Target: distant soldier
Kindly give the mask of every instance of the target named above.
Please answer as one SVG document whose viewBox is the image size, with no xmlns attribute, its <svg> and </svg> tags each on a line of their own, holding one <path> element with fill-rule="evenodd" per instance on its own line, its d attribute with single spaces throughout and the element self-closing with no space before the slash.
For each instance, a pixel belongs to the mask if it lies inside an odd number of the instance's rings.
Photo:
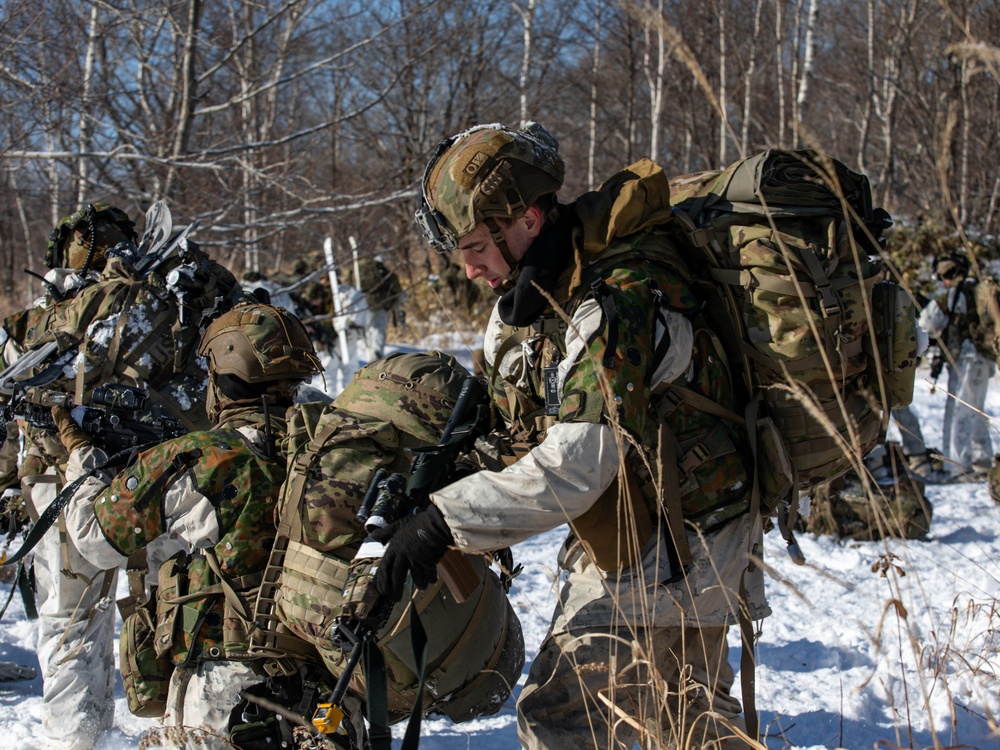
<svg viewBox="0 0 1000 750">
<path fill-rule="evenodd" d="M 401 327 L 406 324 L 402 307 L 405 297 L 397 275 L 386 267 L 379 255 L 372 258 L 361 258 L 358 263 L 361 288 L 370 312 L 370 319 L 366 334 L 366 340 L 369 362 L 383 357 L 386 338 L 386 331 L 391 317 L 394 324 Z"/>
<path fill-rule="evenodd" d="M 984 479 L 992 466 L 994 453 L 987 418 L 983 412 L 990 380 L 996 370 L 996 353 L 993 349 L 994 326 L 979 315 L 977 301 L 980 281 L 969 276 L 970 264 L 967 257 L 958 252 L 937 258 L 934 271 L 945 287 L 945 293 L 929 303 L 921 313 L 920 324 L 937 343 L 948 370 L 947 400 L 944 419 L 942 452 L 959 476 Z"/>
</svg>

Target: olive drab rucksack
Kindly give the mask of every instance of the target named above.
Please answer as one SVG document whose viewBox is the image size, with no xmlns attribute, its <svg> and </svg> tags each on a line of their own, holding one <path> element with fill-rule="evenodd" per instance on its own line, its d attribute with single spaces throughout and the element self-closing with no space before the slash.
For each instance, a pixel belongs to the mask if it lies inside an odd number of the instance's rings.
<svg viewBox="0 0 1000 750">
<path fill-rule="evenodd" d="M 375 561 L 353 559 L 366 535 L 356 515 L 379 469 L 408 476 L 414 455 L 410 449 L 435 446 L 453 405 L 463 368 L 448 356 L 396 354 L 362 367 L 334 403 L 296 404 L 288 412 L 287 476 L 277 508 L 278 534 L 256 605 L 256 622 L 263 627 L 252 636 L 251 653 L 279 660 L 294 648 L 295 641 L 317 651 L 327 669 L 338 678 L 345 669 L 346 652 L 331 639 L 339 616 L 363 616 L 364 586 L 371 582 Z M 496 713 L 507 700 L 524 664 L 524 647 L 520 626 L 499 577 L 481 557 L 468 557 L 479 581 L 469 599 L 460 603 L 440 581 L 416 595 L 414 602 L 428 637 L 426 679 L 423 684 L 423 710 L 444 714 L 456 722 Z M 375 641 L 385 659 L 389 724 L 408 717 L 420 693 L 419 667 L 414 658 L 406 598 L 393 609 Z M 350 686 L 364 695 L 367 676 L 357 669 Z"/>
<path fill-rule="evenodd" d="M 806 151 L 770 150 L 738 162 L 724 170 L 682 176 L 670 180 L 671 202 L 681 241 L 691 247 L 690 264 L 700 278 L 715 287 L 719 304 L 710 308 L 724 317 L 719 332 L 736 331 L 726 346 L 732 368 L 742 371 L 750 404 L 775 428 L 757 444 L 768 444 L 786 455 L 759 468 L 764 504 L 843 474 L 882 439 L 891 409 L 910 403 L 917 360 L 916 313 L 912 299 L 886 277 L 878 260 L 880 231 L 890 224 L 888 214 L 872 207 L 869 181 L 837 161 Z"/>
<path fill-rule="evenodd" d="M 164 416 L 179 420 L 189 429 L 207 429 L 210 425 L 204 410 L 206 373 L 203 365 L 195 355 L 204 317 L 214 311 L 228 309 L 241 289 L 232 274 L 188 242 L 187 247 L 172 256 L 152 273 L 137 275 L 130 259 L 109 255 L 99 280 L 80 289 L 76 296 L 53 306 L 45 331 L 34 337 L 28 351 L 55 341 L 58 350 L 23 376 L 46 389 L 68 393 L 78 405 L 86 405 L 95 387 L 110 380 L 149 389 L 150 405 Z"/>
<path fill-rule="evenodd" d="M 1000 286 L 995 279 L 984 274 L 976 286 L 975 295 L 975 302 L 977 323 L 973 335 L 977 348 L 996 362 L 1000 357 Z"/>
</svg>

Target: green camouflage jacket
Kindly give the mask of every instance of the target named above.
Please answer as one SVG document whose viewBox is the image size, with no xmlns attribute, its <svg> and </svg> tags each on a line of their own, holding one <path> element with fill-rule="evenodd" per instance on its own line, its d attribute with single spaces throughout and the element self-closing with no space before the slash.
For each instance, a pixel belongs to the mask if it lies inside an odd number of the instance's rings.
<svg viewBox="0 0 1000 750">
<path fill-rule="evenodd" d="M 575 261 L 565 270 L 551 295 L 564 314 L 573 317 L 584 303 L 598 301 L 603 317 L 598 331 L 589 337 L 586 350 L 570 353 L 571 362 L 566 360 L 566 322 L 550 303 L 529 327 L 504 326 L 492 345 L 500 354 L 517 342 L 534 366 L 527 372 L 493 371 L 493 394 L 499 410 L 510 427 L 513 441 L 529 448 L 544 437 L 546 427 L 557 422 L 616 423 L 625 429 L 635 446 L 643 446 L 647 461 L 632 459 L 644 480 L 658 461 L 651 448 L 657 444 L 657 405 L 671 396 L 678 402 L 661 406 L 680 457 L 700 442 L 710 446 L 711 456 L 681 475 L 681 504 L 685 518 L 709 529 L 748 509 L 747 454 L 743 429 L 726 423 L 675 395 L 689 391 L 733 411 L 742 411 L 734 393 L 730 371 L 720 345 L 700 310 L 702 303 L 669 260 L 676 251 L 661 226 L 670 218 L 669 208 L 646 205 L 608 216 L 618 205 L 595 200 L 591 193 L 560 211 L 575 213 L 579 220 L 569 237 L 547 239 L 573 243 Z M 692 324 L 693 340 L 689 364 L 673 384 L 679 388 L 662 396 L 653 376 L 658 364 L 657 315 L 662 309 L 682 314 Z M 557 412 L 551 403 L 546 416 L 546 368 L 558 367 L 561 382 Z"/>
<path fill-rule="evenodd" d="M 257 410 L 246 409 L 236 414 L 227 411 L 221 424 L 211 431 L 191 433 L 163 443 L 141 454 L 133 465 L 120 473 L 94 502 L 94 511 L 105 540 L 122 556 L 130 555 L 164 534 L 178 534 L 197 551 L 161 568 L 157 607 L 157 650 L 169 639 L 174 664 L 217 658 L 245 658 L 245 635 L 208 558 L 214 554 L 227 584 L 251 604 L 275 537 L 275 510 L 279 489 L 285 477 L 284 459 L 267 459 L 262 453 L 263 417 Z M 284 421 L 272 416 L 272 427 L 279 436 L 284 433 Z M 84 542 L 80 551 L 88 556 Z"/>
</svg>

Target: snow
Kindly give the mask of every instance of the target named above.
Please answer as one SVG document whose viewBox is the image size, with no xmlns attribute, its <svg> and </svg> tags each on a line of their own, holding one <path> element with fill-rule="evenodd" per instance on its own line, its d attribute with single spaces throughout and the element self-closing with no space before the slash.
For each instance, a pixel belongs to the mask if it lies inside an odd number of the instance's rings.
<svg viewBox="0 0 1000 750">
<path fill-rule="evenodd" d="M 1000 508 L 991 501 L 985 484 L 928 485 L 934 515 L 929 542 L 843 543 L 802 533 L 798 538 L 808 564 L 793 565 L 777 532 L 765 536 L 765 562 L 769 568 L 768 595 L 774 614 L 763 623 L 757 672 L 757 705 L 769 748 L 847 748 L 957 746 L 986 749 L 1000 746 L 1000 734 L 991 730 L 989 717 L 1000 716 L 1000 667 L 997 602 L 1000 584 Z M 524 631 L 528 665 L 545 635 L 556 593 L 555 555 L 565 532 L 561 528 L 516 546 L 514 559 L 526 568 L 510 592 Z M 518 746 L 513 698 L 496 716 L 459 725 L 429 716 L 423 723 L 423 746 L 435 750 L 499 750 Z M 39 732 L 41 677 L 29 682 L 0 684 L 0 728 L 8 748 Z M 0 658 L 37 666 L 34 650 L 35 629 L 15 596 L 0 628 Z M 918 374 L 915 404 L 928 445 L 940 445 L 945 395 L 940 389 L 932 394 L 925 369 Z M 129 715 L 120 684 L 116 688 L 116 725 L 99 741 L 98 750 L 120 750 L 136 746 L 142 731 L 156 723 Z M 424 341 L 425 347 L 449 349 L 469 367 L 472 360 L 465 339 Z M 1000 416 L 1000 379 L 993 381 L 986 408 L 995 427 Z M 730 634 L 732 664 L 739 669 L 740 643 L 736 628 Z M 403 725 L 398 726 L 396 747 L 402 735 Z"/>
</svg>

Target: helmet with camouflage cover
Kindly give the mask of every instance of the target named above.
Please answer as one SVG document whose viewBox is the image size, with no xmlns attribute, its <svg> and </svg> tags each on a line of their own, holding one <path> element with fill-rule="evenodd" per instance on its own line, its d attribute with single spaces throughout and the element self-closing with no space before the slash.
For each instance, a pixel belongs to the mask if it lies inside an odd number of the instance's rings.
<svg viewBox="0 0 1000 750">
<path fill-rule="evenodd" d="M 940 256 L 935 260 L 935 272 L 940 279 L 945 280 L 951 280 L 964 278 L 968 275 L 970 268 L 970 261 L 964 254 L 957 252 L 952 252 L 948 254 Z"/>
<path fill-rule="evenodd" d="M 517 219 L 543 196 L 555 194 L 564 182 L 565 165 L 558 153 L 558 142 L 538 123 L 528 123 L 523 129 L 515 130 L 496 124 L 478 126 L 443 141 L 427 165 L 422 182 L 422 201 L 415 218 L 427 240 L 437 252 L 447 252 L 455 248 L 459 239 L 473 231 L 481 223 L 486 223 L 504 255 L 507 251 L 496 218 Z"/>
<path fill-rule="evenodd" d="M 322 370 L 311 340 L 298 318 L 282 308 L 255 302 L 246 302 L 237 305 L 210 323 L 201 340 L 198 353 L 208 359 L 209 381 L 205 406 L 211 419 L 216 422 L 223 406 L 236 403 L 254 404 L 265 392 L 273 403 L 290 400 L 293 388 Z"/>
<path fill-rule="evenodd" d="M 45 262 L 49 268 L 72 268 L 83 272 L 103 269 L 105 252 L 123 242 L 135 243 L 137 239 L 134 223 L 123 210 L 99 201 L 62 219 L 51 232 L 48 241 Z"/>
<path fill-rule="evenodd" d="M 393 423 L 399 431 L 416 438 L 421 445 L 437 444 L 453 411 L 464 383 L 471 375 L 453 356 L 437 351 L 424 353 L 395 353 L 359 368 L 347 386 L 334 400 L 334 406 L 344 411 L 369 416 Z"/>
</svg>

